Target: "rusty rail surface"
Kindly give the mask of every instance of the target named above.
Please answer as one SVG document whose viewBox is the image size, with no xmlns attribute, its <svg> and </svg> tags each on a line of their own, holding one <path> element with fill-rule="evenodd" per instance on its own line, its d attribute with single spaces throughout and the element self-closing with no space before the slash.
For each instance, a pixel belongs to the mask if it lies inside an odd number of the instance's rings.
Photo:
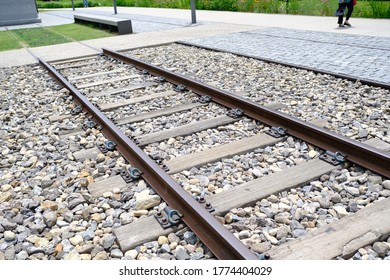
<svg viewBox="0 0 390 280">
<path fill-rule="evenodd" d="M 187 77 L 162 68 L 122 54 L 114 51 L 103 48 L 103 54 L 133 65 L 138 68 L 149 71 L 150 74 L 157 76 L 163 76 L 168 81 L 177 85 L 183 85 L 189 90 L 200 95 L 207 95 L 211 97 L 213 101 L 229 108 L 237 108 L 243 111 L 246 116 L 262 122 L 270 126 L 281 127 L 286 130 L 287 134 L 291 135 L 332 153 L 340 152 L 346 155 L 346 159 L 354 163 L 384 176 L 390 179 L 390 153 L 385 152 L 378 149 L 346 137 L 311 124 L 294 117 L 260 105 L 252 101 L 239 96 L 203 83 Z"/>
<path fill-rule="evenodd" d="M 37 58 L 40 64 L 47 69 L 52 76 L 62 85 L 70 91 L 76 102 L 82 106 L 83 110 L 92 117 L 91 119 L 101 126 L 101 131 L 105 137 L 116 144 L 116 148 L 129 163 L 140 170 L 143 178 L 163 199 L 169 206 L 177 210 L 183 215 L 182 220 L 202 241 L 213 253 L 218 259 L 227 259 L 238 260 L 242 259 L 255 260 L 259 258 L 253 253 L 240 241 L 231 233 L 213 216 L 176 182 L 165 172 L 133 142 L 111 121 L 95 106 L 57 71 L 48 63 L 40 58 Z"/>
</svg>

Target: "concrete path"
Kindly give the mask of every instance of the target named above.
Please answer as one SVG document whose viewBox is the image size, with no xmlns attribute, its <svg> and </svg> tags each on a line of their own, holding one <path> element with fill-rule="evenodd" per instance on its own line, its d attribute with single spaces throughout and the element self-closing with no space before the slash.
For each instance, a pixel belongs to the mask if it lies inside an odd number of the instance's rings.
<svg viewBox="0 0 390 280">
<path fill-rule="evenodd" d="M 354 26 L 350 28 L 339 28 L 334 17 L 324 17 L 245 13 L 210 11 L 197 11 L 197 24 L 191 24 L 191 10 L 118 7 L 118 13 L 116 17 L 128 18 L 132 19 L 134 34 L 35 48 L 28 49 L 34 54 L 48 60 L 56 60 L 98 53 L 101 47 L 120 50 L 181 41 L 207 46 L 217 47 L 222 50 L 242 53 L 248 55 L 280 61 L 358 77 L 390 84 L 390 19 L 365 19 L 352 17 L 349 22 Z M 73 22 L 73 14 L 77 12 L 114 15 L 112 7 L 101 8 L 64 9 L 39 13 L 43 23 L 25 26 L 5 27 L 8 29 L 26 27 L 48 26 L 58 24 L 68 24 Z M 0 52 L 0 67 L 29 64 L 35 61 L 27 50 Z"/>
</svg>

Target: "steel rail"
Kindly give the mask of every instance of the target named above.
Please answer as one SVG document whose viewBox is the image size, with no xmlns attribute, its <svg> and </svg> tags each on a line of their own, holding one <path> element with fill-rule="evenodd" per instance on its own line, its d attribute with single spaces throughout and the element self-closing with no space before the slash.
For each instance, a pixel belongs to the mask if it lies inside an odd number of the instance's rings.
<svg viewBox="0 0 390 280">
<path fill-rule="evenodd" d="M 157 76 L 164 76 L 168 82 L 178 85 L 183 85 L 189 90 L 201 95 L 207 95 L 211 97 L 213 101 L 229 108 L 239 108 L 249 117 L 262 122 L 270 126 L 283 127 L 288 134 L 303 140 L 327 151 L 334 152 L 340 152 L 346 155 L 346 159 L 352 162 L 389 178 L 390 176 L 390 153 L 385 152 L 375 148 L 317 126 L 280 112 L 260 105 L 252 101 L 239 96 L 203 83 L 187 77 L 148 63 L 132 57 L 126 56 L 117 52 L 102 48 L 104 54 L 133 65 L 138 68 L 148 70 L 150 74 Z"/>
<path fill-rule="evenodd" d="M 182 220 L 202 241 L 213 253 L 218 259 L 227 259 L 238 260 L 242 259 L 251 260 L 256 260 L 259 258 L 253 253 L 240 241 L 231 233 L 212 215 L 163 170 L 133 142 L 111 121 L 81 93 L 48 63 L 37 57 L 39 61 L 59 83 L 69 90 L 75 99 L 92 118 L 95 122 L 101 126 L 101 131 L 107 138 L 115 143 L 117 149 L 129 163 L 140 170 L 143 178 L 163 199 L 169 206 L 177 210 L 183 215 Z"/>
</svg>

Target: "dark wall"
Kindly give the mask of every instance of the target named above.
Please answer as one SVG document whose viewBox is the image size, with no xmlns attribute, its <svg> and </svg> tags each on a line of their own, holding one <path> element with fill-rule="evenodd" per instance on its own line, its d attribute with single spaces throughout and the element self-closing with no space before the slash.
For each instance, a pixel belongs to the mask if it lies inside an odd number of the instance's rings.
<svg viewBox="0 0 390 280">
<path fill-rule="evenodd" d="M 10 25 L 14 25 L 31 23 L 42 22 L 38 17 L 34 0 L 0 0 L 0 26 Z"/>
</svg>

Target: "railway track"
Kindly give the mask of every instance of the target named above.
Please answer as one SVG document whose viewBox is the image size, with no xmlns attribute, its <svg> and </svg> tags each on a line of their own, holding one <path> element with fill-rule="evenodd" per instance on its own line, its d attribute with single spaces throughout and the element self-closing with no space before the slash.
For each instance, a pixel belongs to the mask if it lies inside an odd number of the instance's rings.
<svg viewBox="0 0 390 280">
<path fill-rule="evenodd" d="M 158 239 L 162 244 L 166 244 L 163 237 L 175 232 L 185 233 L 188 243 L 193 245 L 193 250 L 204 243 L 218 259 L 319 259 L 350 258 L 364 246 L 385 241 L 390 232 L 390 225 L 386 217 L 389 213 L 389 144 L 376 138 L 359 142 L 321 127 L 322 123 L 317 121 L 307 122 L 284 113 L 288 108 L 280 102 L 269 102 L 262 105 L 248 93 L 234 94 L 197 81 L 134 58 L 105 49 L 103 55 L 49 63 L 39 61 L 60 84 L 70 92 L 68 113 L 48 116 L 53 125 L 60 123 L 59 138 L 83 142 L 90 137 L 98 146 L 84 145 L 86 149 L 74 152 L 72 156 L 81 163 L 93 158 L 98 162 L 110 158 L 110 172 L 97 172 L 103 176 L 81 181 L 92 197 L 115 206 L 115 201 L 124 202 L 116 206 L 140 218 L 124 222 L 113 229 L 118 244 L 123 253 L 145 244 L 151 244 Z M 96 131 L 102 133 L 105 137 L 94 137 Z M 324 154 L 331 162 L 320 159 Z"/>
</svg>

